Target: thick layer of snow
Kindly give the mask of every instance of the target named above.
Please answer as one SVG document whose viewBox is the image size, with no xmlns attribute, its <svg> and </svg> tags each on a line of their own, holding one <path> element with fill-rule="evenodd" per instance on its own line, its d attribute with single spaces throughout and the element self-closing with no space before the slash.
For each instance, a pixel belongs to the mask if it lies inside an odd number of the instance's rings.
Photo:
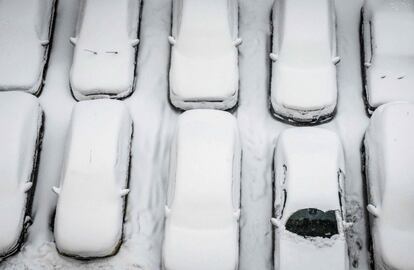
<svg viewBox="0 0 414 270">
<path fill-rule="evenodd" d="M 28 203 L 29 198 L 28 194 L 32 188 L 33 184 L 39 139 L 39 134 L 42 123 L 42 110 L 36 98 L 28 94 L 27 93 L 0 93 L 0 125 L 3 129 L 0 133 L 0 174 L 1 178 L 0 185 L 0 259 L 8 255 L 13 252 L 18 248 L 26 221 L 26 214 L 30 215 L 30 211 Z"/>
<path fill-rule="evenodd" d="M 276 0 L 273 11 L 273 51 L 271 56 L 273 61 L 272 67 L 271 102 L 274 112 L 280 117 L 299 122 L 317 122 L 333 116 L 337 101 L 337 86 L 335 62 L 336 52 L 336 31 L 334 2 L 330 0 L 318 0 L 314 1 L 300 0 Z"/>
<path fill-rule="evenodd" d="M 383 104 L 395 101 L 414 101 L 414 90 L 413 92 L 414 78 L 414 2 L 405 0 L 368 0 L 364 6 L 363 27 L 363 36 L 365 56 L 366 90 L 367 101 L 370 111 Z"/>
<path fill-rule="evenodd" d="M 166 210 L 166 217 L 165 236 L 163 250 L 163 263 L 166 270 L 185 270 L 196 269 L 205 270 L 212 269 L 235 270 L 238 264 L 239 239 L 240 177 L 241 152 L 238 129 L 236 120 L 230 113 L 212 110 L 190 110 L 180 116 L 176 133 L 171 152 L 170 179 Z"/>
<path fill-rule="evenodd" d="M 136 52 L 138 44 L 138 31 L 140 8 L 140 0 L 81 0 L 76 33 L 75 37 L 71 39 L 75 46 L 74 56 L 70 79 L 71 88 L 76 99 L 81 100 L 103 97 L 116 98 L 121 98 L 130 95 L 133 90 L 135 79 L 135 74 Z"/>
<path fill-rule="evenodd" d="M 173 2 L 174 6 L 173 20 L 172 43 L 170 77 L 170 98 L 173 105 L 181 109 L 206 108 L 229 109 L 237 104 L 239 81 L 237 40 L 238 26 L 238 8 L 237 0 L 178 0 Z"/>
<path fill-rule="evenodd" d="M 414 104 L 408 103 L 391 103 L 379 107 L 374 113 L 365 137 L 366 163 L 366 172 L 368 183 L 369 200 L 372 220 L 372 231 L 375 262 L 380 269 L 391 269 L 408 270 L 414 268 L 414 259 L 412 255 L 412 247 L 414 243 L 414 215 L 412 210 L 414 203 L 414 195 L 413 173 L 410 169 L 414 158 L 414 130 L 413 126 L 414 120 Z"/>
<path fill-rule="evenodd" d="M 57 205 L 54 227 L 54 232 L 57 248 L 63 254 L 78 257 L 101 257 L 113 254 L 119 246 L 121 242 L 125 196 L 128 192 L 127 188 L 129 171 L 130 147 L 132 132 L 132 121 L 125 105 L 118 101 L 105 100 L 79 102 L 74 108 L 70 130 L 67 136 L 67 143 L 61 181 L 58 187 L 53 188 L 59 197 Z"/>
<path fill-rule="evenodd" d="M 331 239 L 315 238 L 305 238 L 288 232 L 285 228 L 285 224 L 292 214 L 299 210 L 313 208 L 326 212 L 332 210 L 339 212 L 338 228 L 342 228 L 344 216 L 342 206 L 344 193 L 342 179 L 344 168 L 344 157 L 341 143 L 338 137 L 334 132 L 317 128 L 293 128 L 285 131 L 279 136 L 275 154 L 275 201 L 276 217 L 274 221 L 276 226 L 275 237 L 275 269 L 301 269 L 306 266 L 310 269 L 348 269 L 348 252 L 343 229 L 339 229 L 339 235 L 335 235 Z M 301 259 L 296 258 L 295 254 L 301 254 Z"/>
<path fill-rule="evenodd" d="M 55 0 L 2 0 L 0 3 L 0 31 L 1 35 L 0 40 L 0 91 L 11 90 L 20 90 L 36 94 L 41 90 L 43 79 L 43 74 L 48 55 L 49 42 L 54 10 Z"/>
</svg>

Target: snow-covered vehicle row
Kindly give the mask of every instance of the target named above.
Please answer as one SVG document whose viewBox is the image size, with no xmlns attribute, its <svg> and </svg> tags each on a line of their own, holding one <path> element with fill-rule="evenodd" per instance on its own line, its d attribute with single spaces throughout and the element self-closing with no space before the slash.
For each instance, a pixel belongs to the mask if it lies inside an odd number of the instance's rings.
<svg viewBox="0 0 414 270">
<path fill-rule="evenodd" d="M 138 43 L 138 34 L 140 10 L 140 0 L 81 0 L 75 36 L 70 39 L 75 46 L 72 66 L 70 76 L 70 83 L 73 95 L 78 100 L 92 99 L 105 97 L 108 98 L 123 98 L 131 94 L 133 90 L 135 82 L 136 56 Z"/>
<path fill-rule="evenodd" d="M 273 62 L 272 67 L 271 92 L 270 101 L 273 112 L 277 118 L 294 123 L 318 123 L 330 120 L 334 115 L 337 102 L 337 92 L 336 65 L 340 59 L 337 55 L 335 9 L 333 0 L 318 0 L 314 1 L 302 0 L 276 0 L 273 9 L 273 47 L 270 56 Z"/>
<path fill-rule="evenodd" d="M 414 79 L 414 2 L 401 0 L 368 0 L 362 10 L 362 15 L 361 36 L 363 43 L 364 78 L 366 102 L 368 111 L 372 112 L 376 108 L 381 105 L 389 102 L 404 101 L 414 102 L 414 91 L 413 91 Z"/>
<path fill-rule="evenodd" d="M 348 225 L 345 220 L 344 181 L 344 156 L 341 143 L 336 134 L 328 130 L 309 127 L 288 129 L 279 136 L 274 158 L 275 178 L 275 217 L 271 220 L 275 227 L 275 248 L 274 261 L 276 270 L 297 269 L 340 270 L 349 269 L 348 252 L 345 236 L 345 229 Z"/>
<path fill-rule="evenodd" d="M 105 257 L 116 253 L 122 241 L 123 222 L 129 174 L 130 152 L 130 146 L 132 134 L 132 120 L 125 105 L 121 101 L 111 100 L 97 100 L 77 103 L 73 110 L 70 130 L 67 136 L 67 142 L 61 180 L 58 187 L 52 188 L 58 195 L 54 227 L 56 246 L 60 253 L 79 258 Z"/>
<path fill-rule="evenodd" d="M 0 60 L 0 91 L 17 90 L 24 91 L 34 94 L 39 94 L 43 84 L 43 79 L 48 56 L 49 48 L 55 12 L 55 0 L 4 0 L 0 2 Z"/>
<path fill-rule="evenodd" d="M 242 42 L 238 37 L 238 7 L 237 0 L 174 0 L 173 5 L 173 16 L 172 35 L 168 38 L 172 46 L 171 52 L 170 83 L 170 88 L 169 92 L 171 103 L 176 107 L 183 109 L 203 108 L 230 109 L 236 105 L 238 100 L 239 75 L 238 64 L 238 51 L 237 46 Z"/>
<path fill-rule="evenodd" d="M 43 121 L 43 112 L 36 98 L 26 93 L 12 92 L 0 93 L 0 125 L 3 129 L 0 133 L 0 209 L 1 216 L 0 221 L 0 260 L 18 251 L 19 247 L 24 239 L 24 235 L 27 227 L 30 223 L 31 206 L 37 173 L 37 168 L 41 139 L 41 133 Z"/>
<path fill-rule="evenodd" d="M 166 209 L 165 236 L 163 246 L 163 270 L 211 270 L 237 270 L 239 254 L 240 181 L 241 147 L 236 119 L 228 112 L 212 110 L 192 110 L 184 113 L 180 116 L 171 151 L 169 187 Z"/>
<path fill-rule="evenodd" d="M 414 103 L 391 103 L 379 107 L 373 114 L 365 136 L 364 144 L 365 148 L 365 172 L 367 180 L 368 206 L 367 208 L 370 214 L 371 232 L 373 243 L 374 260 L 377 270 L 409 270 L 414 269 L 414 260 L 412 248 L 414 244 L 414 214 L 413 210 L 414 202 L 414 174 L 412 168 L 414 157 Z"/>
</svg>

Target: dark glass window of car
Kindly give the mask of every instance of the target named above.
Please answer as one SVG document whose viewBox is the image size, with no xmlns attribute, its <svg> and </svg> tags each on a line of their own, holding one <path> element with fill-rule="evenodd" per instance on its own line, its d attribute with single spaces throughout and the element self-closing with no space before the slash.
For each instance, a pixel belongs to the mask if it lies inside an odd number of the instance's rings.
<svg viewBox="0 0 414 270">
<path fill-rule="evenodd" d="M 330 238 L 334 235 L 338 234 L 338 228 L 335 211 L 331 210 L 326 212 L 313 208 L 299 210 L 292 214 L 286 223 L 286 229 L 291 232 L 304 237 L 317 237 Z"/>
</svg>

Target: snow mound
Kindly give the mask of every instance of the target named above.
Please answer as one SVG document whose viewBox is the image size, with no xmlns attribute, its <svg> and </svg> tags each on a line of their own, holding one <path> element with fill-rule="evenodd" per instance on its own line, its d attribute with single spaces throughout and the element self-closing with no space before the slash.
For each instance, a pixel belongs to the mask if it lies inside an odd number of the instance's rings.
<svg viewBox="0 0 414 270">
<path fill-rule="evenodd" d="M 122 98 L 127 96 L 132 93 L 135 80 L 135 76 L 136 54 L 138 42 L 138 31 L 140 8 L 140 0 L 82 0 L 78 17 L 76 36 L 71 39 L 75 46 L 73 61 L 70 77 L 70 82 L 73 94 L 77 100 L 82 100 L 102 97 L 113 98 Z"/>
<path fill-rule="evenodd" d="M 65 157 L 60 186 L 53 189 L 59 196 L 56 211 L 54 230 L 56 245 L 60 253 L 71 256 L 83 258 L 108 256 L 115 253 L 121 242 L 124 206 L 125 202 L 124 197 L 128 192 L 127 183 L 129 172 L 130 146 L 132 131 L 132 121 L 125 105 L 118 101 L 110 100 L 98 100 L 81 102 L 75 105 L 72 115 L 70 130 L 68 134 Z"/>
<path fill-rule="evenodd" d="M 365 56 L 366 94 L 369 110 L 373 110 L 377 107 L 388 102 L 401 101 L 414 101 L 414 93 L 413 89 L 414 81 L 414 37 L 414 2 L 401 0 L 385 1 L 375 1 L 369 0 L 364 7 L 363 18 L 363 36 Z"/>
<path fill-rule="evenodd" d="M 379 107 L 373 114 L 365 136 L 366 170 L 371 217 L 372 217 L 371 228 L 372 232 L 375 261 L 378 265 L 382 265 L 389 269 L 409 270 L 414 268 L 414 261 L 411 248 L 414 243 L 414 214 L 412 210 L 414 203 L 414 173 L 410 170 L 414 156 L 414 145 L 413 141 L 414 135 L 414 104 L 408 103 L 391 103 Z"/>
<path fill-rule="evenodd" d="M 13 90 L 20 90 L 35 94 L 39 93 L 42 84 L 45 65 L 47 61 L 50 36 L 51 32 L 55 1 L 53 0 L 2 0 L 0 3 L 0 31 L 1 35 L 0 40 L 0 91 Z"/>
<path fill-rule="evenodd" d="M 9 255 L 17 250 L 24 232 L 26 214 L 30 214 L 30 199 L 29 192 L 33 189 L 32 185 L 35 178 L 40 129 L 42 124 L 42 110 L 36 98 L 28 94 L 15 92 L 9 92 L 7 93 L 0 93 L 0 125 L 2 128 L 0 135 L 0 173 L 1 177 L 0 184 L 0 258 Z"/>
<path fill-rule="evenodd" d="M 177 269 L 184 270 L 196 269 L 201 270 L 213 269 L 220 270 L 235 270 L 238 263 L 239 228 L 238 221 L 240 210 L 240 157 L 241 153 L 238 130 L 236 120 L 232 115 L 226 112 L 210 110 L 191 110 L 180 116 L 171 153 L 170 178 L 168 201 L 166 208 L 166 221 L 163 251 L 163 260 L 165 268 L 171 270 Z"/>
<path fill-rule="evenodd" d="M 181 0 L 174 1 L 173 24 L 172 37 L 169 41 L 172 43 L 170 77 L 170 98 L 173 105 L 181 109 L 204 108 L 229 109 L 235 106 L 237 102 L 239 81 L 237 39 L 238 27 L 238 8 L 236 0 Z"/>
<path fill-rule="evenodd" d="M 317 0 L 312 2 L 305 0 L 276 0 L 273 11 L 274 24 L 273 33 L 273 51 L 271 55 L 273 62 L 272 66 L 271 99 L 272 108 L 277 117 L 296 122 L 319 122 L 333 116 L 337 101 L 337 85 L 335 64 L 338 60 L 336 53 L 336 32 L 334 3 L 330 0 Z"/>
</svg>

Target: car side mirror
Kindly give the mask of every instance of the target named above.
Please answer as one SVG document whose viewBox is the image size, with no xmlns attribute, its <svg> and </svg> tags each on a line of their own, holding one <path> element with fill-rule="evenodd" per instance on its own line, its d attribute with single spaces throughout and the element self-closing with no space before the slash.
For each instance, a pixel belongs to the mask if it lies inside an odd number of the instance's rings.
<svg viewBox="0 0 414 270">
<path fill-rule="evenodd" d="M 75 46 L 77 42 L 78 39 L 74 37 L 70 37 L 70 40 L 71 44 Z"/>
<path fill-rule="evenodd" d="M 33 184 L 32 182 L 25 182 L 22 187 L 24 193 L 28 192 L 31 188 Z"/>
<path fill-rule="evenodd" d="M 274 53 L 270 53 L 269 56 L 272 61 L 275 62 L 277 61 L 279 56 L 277 55 L 279 54 Z"/>
<path fill-rule="evenodd" d="M 135 47 L 139 44 L 140 40 L 138 39 L 134 39 L 130 41 L 132 47 Z"/>
<path fill-rule="evenodd" d="M 241 210 L 239 209 L 237 210 L 233 213 L 234 218 L 237 220 L 241 219 L 240 218 Z"/>
<path fill-rule="evenodd" d="M 240 38 L 238 38 L 234 40 L 233 45 L 236 47 L 240 46 L 242 44 L 243 40 Z"/>
<path fill-rule="evenodd" d="M 367 211 L 375 217 L 377 217 L 375 218 L 379 217 L 380 213 L 380 209 L 376 206 L 375 206 L 372 204 L 368 204 L 367 209 Z"/>
<path fill-rule="evenodd" d="M 279 219 L 273 218 L 271 218 L 271 222 L 276 228 L 280 228 L 281 227 L 281 223 Z"/>
<path fill-rule="evenodd" d="M 54 186 L 53 188 L 52 186 L 52 190 L 56 195 L 60 195 L 61 189 L 59 188 Z"/>
<path fill-rule="evenodd" d="M 332 61 L 334 65 L 338 64 L 341 60 L 342 59 L 338 56 L 336 56 L 332 58 Z"/>
<path fill-rule="evenodd" d="M 120 192 L 120 196 L 122 197 L 126 196 L 129 192 L 131 190 L 127 189 L 122 189 Z"/>
<path fill-rule="evenodd" d="M 176 43 L 176 39 L 172 36 L 170 36 L 169 35 L 168 40 L 171 45 L 175 45 Z"/>
</svg>

